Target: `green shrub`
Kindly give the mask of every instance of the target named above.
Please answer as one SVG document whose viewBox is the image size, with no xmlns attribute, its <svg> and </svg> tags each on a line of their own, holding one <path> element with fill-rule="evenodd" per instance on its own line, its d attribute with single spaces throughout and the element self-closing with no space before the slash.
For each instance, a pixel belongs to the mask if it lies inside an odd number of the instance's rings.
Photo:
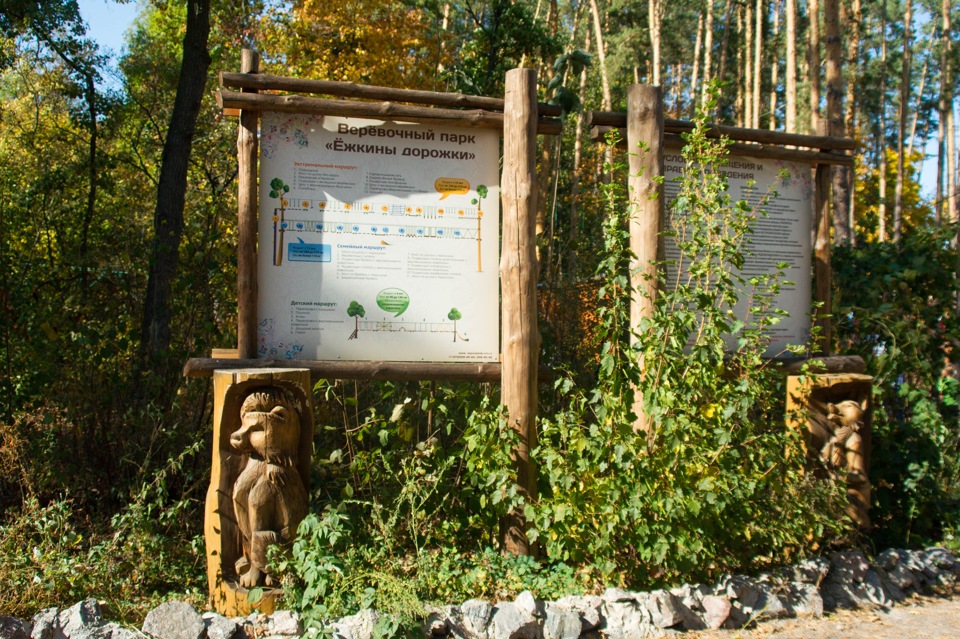
<svg viewBox="0 0 960 639">
<path fill-rule="evenodd" d="M 960 325 L 957 318 L 958 283 L 955 276 L 960 254 L 951 244 L 955 226 L 906 234 L 899 245 L 888 243 L 864 244 L 855 248 L 837 246 L 833 260 L 837 302 L 837 337 L 840 352 L 863 355 L 875 380 L 871 471 L 874 499 L 872 538 L 878 547 L 923 545 L 936 542 L 960 525 L 960 429 L 958 423 L 958 387 L 956 367 L 960 349 Z"/>
</svg>

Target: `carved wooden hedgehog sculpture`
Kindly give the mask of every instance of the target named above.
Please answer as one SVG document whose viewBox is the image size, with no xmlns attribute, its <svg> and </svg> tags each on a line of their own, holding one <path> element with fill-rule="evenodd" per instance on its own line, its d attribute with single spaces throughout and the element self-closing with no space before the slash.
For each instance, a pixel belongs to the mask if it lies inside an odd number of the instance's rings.
<svg viewBox="0 0 960 639">
<path fill-rule="evenodd" d="M 233 501 L 238 524 L 241 532 L 243 556 L 235 563 L 241 587 L 252 588 L 261 585 L 274 586 L 274 579 L 267 572 L 267 550 L 270 545 L 290 542 L 307 511 L 307 496 L 303 480 L 296 467 L 300 434 L 300 420 L 294 401 L 280 387 L 256 390 L 246 398 L 240 409 L 241 427 L 230 436 L 230 443 L 239 452 L 250 456 L 234 485 Z"/>
</svg>

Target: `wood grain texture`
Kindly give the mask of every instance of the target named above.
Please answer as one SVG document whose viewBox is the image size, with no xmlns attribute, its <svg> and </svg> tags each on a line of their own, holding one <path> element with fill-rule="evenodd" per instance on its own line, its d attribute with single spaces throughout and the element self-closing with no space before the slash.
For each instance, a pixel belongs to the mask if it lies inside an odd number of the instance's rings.
<svg viewBox="0 0 960 639">
<path fill-rule="evenodd" d="M 631 327 L 637 331 L 642 320 L 652 318 L 657 290 L 656 262 L 660 252 L 660 236 L 664 223 L 664 202 L 662 185 L 655 178 L 663 175 L 663 153 L 664 118 L 661 87 L 648 85 L 632 85 L 628 88 L 627 107 L 627 146 L 629 153 L 628 197 L 631 209 L 630 230 L 630 247 L 635 256 L 630 268 L 631 283 L 634 291 L 631 300 L 630 317 Z M 636 390 L 634 397 L 634 411 L 637 416 L 636 431 L 649 433 L 650 426 L 642 408 L 642 394 Z"/>
<path fill-rule="evenodd" d="M 537 323 L 537 291 L 538 267 L 535 230 L 537 184 L 535 155 L 537 143 L 536 72 L 530 69 L 513 69 L 507 73 L 505 95 L 503 173 L 501 183 L 503 207 L 501 263 L 500 268 L 502 296 L 502 402 L 506 408 L 510 425 L 517 431 L 520 440 L 514 456 L 517 467 L 519 488 L 531 499 L 536 499 L 536 469 L 529 453 L 537 444 L 537 375 L 540 338 Z M 505 551 L 515 554 L 532 554 L 525 532 L 525 524 L 520 513 L 510 513 L 501 524 L 501 542 Z"/>
<path fill-rule="evenodd" d="M 220 87 L 234 89 L 256 89 L 262 91 L 282 91 L 367 99 L 381 101 L 391 101 L 458 108 L 474 108 L 503 112 L 505 100 L 499 98 L 467 95 L 458 93 L 437 92 L 358 84 L 351 82 L 305 79 L 261 74 L 250 75 L 243 73 L 220 72 Z M 562 113 L 562 109 L 556 105 L 538 104 L 538 112 L 540 116 L 559 117 Z"/>
<path fill-rule="evenodd" d="M 254 358 L 257 353 L 257 232 L 258 210 L 258 133 L 259 111 L 245 110 L 241 111 L 237 146 L 238 150 L 238 260 L 237 267 L 238 289 L 238 350 L 240 358 Z M 243 49 L 241 67 L 244 73 L 257 73 L 259 65 L 259 56 L 254 50 Z"/>
<path fill-rule="evenodd" d="M 393 102 L 362 102 L 313 98 L 296 95 L 269 95 L 240 93 L 221 89 L 217 95 L 218 105 L 223 109 L 234 108 L 238 109 L 353 117 L 407 121 L 438 125 L 494 129 L 503 129 L 504 113 L 477 109 L 471 110 L 458 110 L 398 104 Z M 542 118 L 537 125 L 537 132 L 546 135 L 558 135 L 561 131 L 560 119 Z"/>
</svg>

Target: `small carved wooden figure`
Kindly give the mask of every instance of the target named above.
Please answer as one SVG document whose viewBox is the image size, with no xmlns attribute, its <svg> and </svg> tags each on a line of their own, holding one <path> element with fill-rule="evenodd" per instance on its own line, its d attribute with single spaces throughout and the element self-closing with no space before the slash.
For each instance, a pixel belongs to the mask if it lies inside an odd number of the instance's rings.
<svg viewBox="0 0 960 639">
<path fill-rule="evenodd" d="M 831 432 L 831 436 L 822 447 L 820 456 L 822 461 L 833 471 L 847 474 L 846 480 L 852 483 L 866 480 L 867 476 L 862 436 L 860 434 L 865 407 L 853 400 L 845 400 L 836 404 L 830 403 L 827 407 L 827 419 Z"/>
<path fill-rule="evenodd" d="M 300 434 L 299 416 L 293 399 L 283 389 L 272 387 L 256 390 L 245 399 L 240 410 L 241 427 L 230 436 L 231 445 L 239 452 L 250 455 L 234 486 L 233 497 L 235 511 L 242 538 L 243 557 L 237 560 L 236 568 L 241 587 L 252 588 L 261 585 L 274 586 L 274 579 L 267 572 L 267 548 L 272 545 L 292 541 L 298 526 L 307 513 L 307 496 L 303 481 L 296 467 Z"/>
</svg>

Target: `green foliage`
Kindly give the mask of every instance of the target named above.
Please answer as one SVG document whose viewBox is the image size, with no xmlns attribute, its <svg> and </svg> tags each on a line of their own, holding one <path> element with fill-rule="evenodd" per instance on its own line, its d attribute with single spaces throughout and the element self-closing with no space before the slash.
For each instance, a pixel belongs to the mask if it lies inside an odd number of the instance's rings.
<svg viewBox="0 0 960 639">
<path fill-rule="evenodd" d="M 149 483 L 145 483 L 127 506 L 102 528 L 83 519 L 72 499 L 59 499 L 42 506 L 35 498 L 27 498 L 19 512 L 12 513 L 0 528 L 0 577 L 4 584 L 0 605 L 9 614 L 27 618 L 42 606 L 68 607 L 79 600 L 90 597 L 107 599 L 122 619 L 139 622 L 148 609 L 171 590 L 200 603 L 204 586 L 202 539 L 190 522 L 194 517 L 196 500 L 185 493 L 179 498 L 171 497 L 166 481 L 184 469 L 184 463 L 201 450 L 198 444 L 167 463 Z M 194 530 L 195 537 L 185 539 L 182 532 Z"/>
<path fill-rule="evenodd" d="M 960 329 L 956 309 L 958 285 L 954 276 L 960 255 L 951 245 L 954 226 L 906 234 L 901 244 L 865 244 L 856 248 L 838 247 L 834 255 L 834 280 L 837 290 L 837 336 L 840 352 L 863 355 L 875 380 L 871 475 L 876 503 L 873 536 L 878 546 L 909 546 L 939 541 L 945 530 L 954 530 L 960 523 L 960 425 L 958 419 L 957 359 L 960 354 Z"/>
<path fill-rule="evenodd" d="M 611 183 L 606 192 L 605 250 L 601 258 L 600 366 L 596 388 L 582 391 L 568 378 L 556 384 L 569 406 L 543 421 L 540 447 L 536 452 L 542 475 L 543 500 L 528 507 L 536 536 L 552 560 L 591 564 L 609 580 L 634 586 L 669 583 L 789 561 L 817 549 L 822 540 L 845 532 L 841 494 L 828 483 L 817 485 L 803 471 L 802 441 L 783 426 L 783 381 L 762 359 L 768 341 L 766 330 L 780 318 L 768 301 L 781 285 L 782 273 L 746 281 L 738 274 L 747 250 L 750 225 L 760 212 L 744 203 L 730 201 L 721 167 L 725 161 L 725 144 L 707 139 L 703 114 L 683 149 L 686 163 L 672 217 L 675 238 L 687 275 L 668 279 L 662 273 L 653 318 L 643 321 L 629 348 L 629 252 L 626 205 L 617 185 Z M 633 384 L 642 392 L 643 409 L 649 419 L 647 438 L 634 432 Z M 745 289 L 752 297 L 749 314 L 737 318 L 732 310 Z"/>
</svg>

